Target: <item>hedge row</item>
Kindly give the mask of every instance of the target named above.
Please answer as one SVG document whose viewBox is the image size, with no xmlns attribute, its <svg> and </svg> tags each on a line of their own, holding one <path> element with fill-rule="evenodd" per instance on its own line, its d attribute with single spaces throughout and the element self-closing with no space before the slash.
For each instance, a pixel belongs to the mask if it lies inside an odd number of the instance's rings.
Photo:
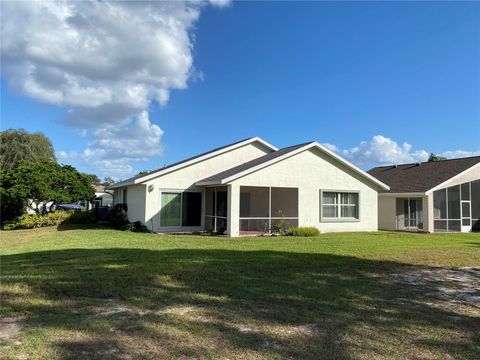
<svg viewBox="0 0 480 360">
<path fill-rule="evenodd" d="M 95 215 L 91 212 L 63 211 L 58 211 L 40 215 L 25 215 L 18 219 L 5 223 L 2 230 L 30 229 L 50 226 L 54 226 L 62 224 L 87 224 L 96 223 Z"/>
</svg>

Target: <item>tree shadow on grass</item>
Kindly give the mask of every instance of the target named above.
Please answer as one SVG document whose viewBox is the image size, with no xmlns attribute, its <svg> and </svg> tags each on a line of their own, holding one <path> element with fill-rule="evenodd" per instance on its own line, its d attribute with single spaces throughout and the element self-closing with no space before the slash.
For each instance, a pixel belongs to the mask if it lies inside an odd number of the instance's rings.
<svg viewBox="0 0 480 360">
<path fill-rule="evenodd" d="M 475 358 L 479 349 L 479 318 L 432 306 L 439 300 L 424 289 L 395 282 L 391 274 L 426 268 L 345 256 L 263 251 L 195 250 L 112 249 L 77 249 L 26 253 L 2 257 L 2 281 L 5 288 L 3 307 L 17 313 L 27 314 L 27 328 L 33 331 L 52 329 L 61 332 L 40 346 L 50 346 L 64 358 L 180 358 L 184 357 L 205 358 L 292 358 L 315 359 L 386 358 L 437 358 L 446 354 L 456 358 Z M 28 286 L 30 293 L 18 296 L 14 291 L 19 284 Z"/>
</svg>

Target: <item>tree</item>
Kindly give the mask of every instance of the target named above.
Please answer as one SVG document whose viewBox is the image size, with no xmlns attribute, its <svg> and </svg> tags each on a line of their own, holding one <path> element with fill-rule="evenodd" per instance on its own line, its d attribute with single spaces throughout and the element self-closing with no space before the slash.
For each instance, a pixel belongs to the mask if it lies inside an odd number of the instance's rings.
<svg viewBox="0 0 480 360">
<path fill-rule="evenodd" d="M 115 182 L 116 181 L 112 178 L 107 176 L 108 177 L 105 177 L 103 182 L 100 184 L 106 187 L 113 185 Z"/>
<path fill-rule="evenodd" d="M 435 153 L 430 153 L 430 155 L 428 159 L 428 162 L 435 162 L 440 161 L 448 159 L 447 158 L 437 155 L 433 154 Z"/>
<path fill-rule="evenodd" d="M 97 175 L 93 174 L 85 174 L 90 180 L 92 184 L 97 185 L 101 185 L 101 181 L 99 177 Z"/>
<path fill-rule="evenodd" d="M 80 173 L 73 167 L 69 165 L 61 165 L 53 161 L 32 162 L 20 161 L 11 169 L 0 174 L 0 194 L 2 202 L 2 221 L 13 218 L 19 214 L 23 213 L 29 201 L 37 205 L 35 208 L 38 209 L 40 204 L 45 204 L 50 201 L 54 201 L 66 203 L 78 201 L 84 199 L 92 199 L 95 193 L 90 178 L 85 174 Z"/>
<path fill-rule="evenodd" d="M 12 169 L 21 160 L 33 162 L 46 161 L 54 161 L 55 159 L 54 150 L 51 141 L 41 132 L 30 133 L 23 129 L 8 129 L 0 133 L 0 171 L 6 171 Z"/>
<path fill-rule="evenodd" d="M 136 177 L 145 175 L 150 173 L 151 172 L 147 170 L 143 170 L 139 172 L 134 176 Z"/>
</svg>

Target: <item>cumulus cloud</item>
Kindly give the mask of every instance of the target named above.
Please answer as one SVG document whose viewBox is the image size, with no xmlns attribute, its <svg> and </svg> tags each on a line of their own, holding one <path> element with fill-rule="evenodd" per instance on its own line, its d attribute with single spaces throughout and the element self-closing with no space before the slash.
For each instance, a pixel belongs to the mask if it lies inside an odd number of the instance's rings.
<svg viewBox="0 0 480 360">
<path fill-rule="evenodd" d="M 11 87 L 24 94 L 40 101 L 69 109 L 64 124 L 93 132 L 93 141 L 88 148 L 95 153 L 105 153 L 104 158 L 119 155 L 116 141 L 109 137 L 115 135 L 119 141 L 126 141 L 133 136 L 142 134 L 141 128 L 151 130 L 155 146 L 159 143 L 162 132 L 158 126 L 151 123 L 146 112 L 153 101 L 163 105 L 167 103 L 172 90 L 187 88 L 190 78 L 201 78 L 201 74 L 193 67 L 192 49 L 193 45 L 192 28 L 206 2 L 196 1 L 124 1 L 26 1 L 2 2 L 1 23 L 1 49 L 2 73 Z M 152 150 L 143 145 L 133 156 L 114 160 L 122 162 L 141 159 L 158 154 L 157 149 Z M 230 2 L 225 0 L 210 1 L 213 6 L 226 6 Z"/>
<path fill-rule="evenodd" d="M 330 150 L 335 152 L 358 166 L 366 168 L 374 166 L 406 163 L 427 161 L 430 153 L 425 150 L 413 150 L 412 145 L 406 142 L 400 145 L 395 141 L 390 138 L 380 135 L 376 135 L 369 141 L 363 141 L 357 146 L 350 148 L 342 149 L 333 144 L 322 144 Z M 449 158 L 454 158 L 480 155 L 480 151 L 474 151 L 455 150 L 451 151 L 445 151 L 437 155 Z"/>
</svg>

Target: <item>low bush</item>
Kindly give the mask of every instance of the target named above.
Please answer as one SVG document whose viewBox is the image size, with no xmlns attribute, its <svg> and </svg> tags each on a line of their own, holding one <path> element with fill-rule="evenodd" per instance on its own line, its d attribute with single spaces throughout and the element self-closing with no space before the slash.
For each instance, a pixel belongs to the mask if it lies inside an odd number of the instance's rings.
<svg viewBox="0 0 480 360">
<path fill-rule="evenodd" d="M 91 212 L 56 211 L 45 214 L 25 215 L 17 219 L 4 223 L 3 230 L 29 229 L 50 226 L 54 226 L 66 223 L 73 224 L 89 224 L 96 223 L 95 215 Z"/>
<path fill-rule="evenodd" d="M 130 230 L 130 223 L 123 207 L 123 204 L 118 204 L 114 206 L 106 217 L 107 220 L 110 227 L 111 227 L 118 230 Z"/>
<path fill-rule="evenodd" d="M 92 211 L 75 211 L 73 212 L 69 212 L 70 216 L 65 220 L 65 223 L 74 224 L 93 224 L 97 222 L 97 220 L 94 212 Z"/>
<path fill-rule="evenodd" d="M 286 235 L 290 236 L 305 237 L 309 237 L 316 236 L 320 234 L 320 231 L 315 227 L 297 227 L 295 228 L 291 228 L 287 230 Z"/>
</svg>

